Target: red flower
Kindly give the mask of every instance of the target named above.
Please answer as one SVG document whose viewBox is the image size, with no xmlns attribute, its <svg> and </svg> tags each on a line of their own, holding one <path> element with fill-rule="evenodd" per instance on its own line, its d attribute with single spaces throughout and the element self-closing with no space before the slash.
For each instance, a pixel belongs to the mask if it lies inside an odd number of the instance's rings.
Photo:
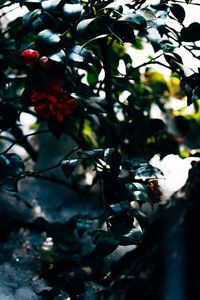
<svg viewBox="0 0 200 300">
<path fill-rule="evenodd" d="M 149 190 L 150 195 L 154 203 L 159 203 L 161 200 L 162 192 L 159 190 L 158 185 L 158 180 L 156 179 L 152 179 L 148 181 L 147 186 Z"/>
<path fill-rule="evenodd" d="M 59 122 L 63 122 L 63 121 L 66 115 L 67 116 L 72 115 L 77 106 L 77 104 L 75 100 L 70 98 L 61 88 L 59 84 L 56 83 L 48 86 L 48 92 L 44 91 L 33 91 L 31 99 L 34 104 L 35 102 L 35 110 L 42 118 L 47 119 L 52 118 L 56 118 Z"/>
<path fill-rule="evenodd" d="M 39 59 L 39 60 L 41 67 L 47 69 L 51 67 L 51 63 L 48 57 L 44 56 Z"/>
<path fill-rule="evenodd" d="M 34 65 L 37 61 L 39 56 L 39 52 L 35 50 L 31 49 L 27 49 L 27 50 L 22 51 L 20 55 L 21 58 L 23 63 L 24 63 L 30 66 Z"/>
</svg>

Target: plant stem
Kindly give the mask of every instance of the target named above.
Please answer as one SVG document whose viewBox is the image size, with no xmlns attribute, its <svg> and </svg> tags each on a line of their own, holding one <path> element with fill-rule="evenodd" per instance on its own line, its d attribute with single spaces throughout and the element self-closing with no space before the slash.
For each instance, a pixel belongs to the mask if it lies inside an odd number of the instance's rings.
<svg viewBox="0 0 200 300">
<path fill-rule="evenodd" d="M 37 131 L 23 136 L 12 143 L 6 150 L 1 153 L 2 154 L 6 154 L 14 145 L 19 143 L 28 137 L 31 136 L 38 135 L 36 134 L 50 133 L 50 131 L 48 130 L 40 130 L 42 131 Z"/>
<path fill-rule="evenodd" d="M 102 44 L 102 60 L 103 66 L 105 73 L 104 83 L 105 87 L 106 100 L 108 105 L 108 113 L 111 121 L 116 121 L 115 116 L 113 108 L 112 97 L 112 79 L 110 70 L 109 53 L 108 49 L 111 46 L 112 40 L 111 43 L 106 44 Z"/>
</svg>

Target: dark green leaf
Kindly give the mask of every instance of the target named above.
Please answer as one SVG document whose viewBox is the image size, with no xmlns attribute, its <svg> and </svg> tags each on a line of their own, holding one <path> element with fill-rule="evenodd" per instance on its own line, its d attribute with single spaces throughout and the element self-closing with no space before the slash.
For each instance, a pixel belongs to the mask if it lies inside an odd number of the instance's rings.
<svg viewBox="0 0 200 300">
<path fill-rule="evenodd" d="M 78 159 L 72 159 L 68 160 L 64 160 L 61 162 L 61 166 L 62 170 L 66 177 L 68 179 L 71 174 L 75 169 L 76 168 L 78 163 Z"/>
<path fill-rule="evenodd" d="M 88 69 L 87 72 L 88 70 L 87 77 L 87 81 L 90 85 L 94 85 L 98 83 L 99 74 L 93 64 L 90 64 Z M 99 109 L 99 106 L 98 107 Z"/>
<path fill-rule="evenodd" d="M 172 13 L 176 18 L 179 22 L 180 23 L 182 24 L 185 18 L 185 11 L 183 7 L 181 5 L 177 4 L 172 4 L 172 7 L 171 5 L 170 9 Z"/>
<path fill-rule="evenodd" d="M 119 3 L 119 1 L 112 1 L 112 2 L 104 7 L 103 6 L 103 10 L 106 9 L 117 11 L 120 13 L 124 12 L 123 11 L 123 4 L 125 3 L 121 2 L 123 3 Z"/>
<path fill-rule="evenodd" d="M 47 0 L 48 1 L 43 1 L 42 4 L 42 8 L 47 11 L 50 12 L 54 11 L 58 6 L 62 0 L 55 0 L 51 1 Z"/>
<path fill-rule="evenodd" d="M 132 43 L 134 44 L 136 41 L 134 32 L 132 26 L 127 22 L 122 20 L 118 20 L 113 24 L 111 29 L 112 29 L 113 36 L 119 40 L 119 41 L 123 42 L 127 42 Z"/>
<path fill-rule="evenodd" d="M 26 7 L 30 10 L 34 10 L 40 8 L 41 8 L 41 4 L 42 0 L 25 0 L 24 2 L 23 0 L 23 5 L 28 6 Z"/>
<path fill-rule="evenodd" d="M 36 9 L 36 10 L 29 12 L 23 17 L 22 22 L 23 26 L 25 26 L 26 27 L 31 25 L 32 23 L 37 17 L 40 13 L 41 12 L 40 9 Z"/>
<path fill-rule="evenodd" d="M 149 224 L 149 220 L 147 216 L 139 209 L 134 209 L 133 207 L 130 211 L 129 209 L 129 214 L 131 214 L 135 217 L 133 218 L 136 218 L 140 226 L 143 231 L 146 229 Z"/>
<path fill-rule="evenodd" d="M 135 180 L 140 179 L 144 181 L 148 179 L 155 178 L 159 178 L 163 177 L 163 174 L 161 170 L 148 164 L 143 166 L 142 166 L 138 168 L 134 171 Z"/>
<path fill-rule="evenodd" d="M 90 48 L 91 46 L 91 49 L 93 45 L 95 45 L 93 44 L 99 40 L 103 39 L 109 36 L 108 34 L 103 34 L 101 35 L 100 35 L 91 39 L 82 45 L 83 48 Z"/>
<path fill-rule="evenodd" d="M 107 148 L 104 153 L 104 162 L 105 160 L 106 164 L 110 166 L 110 168 L 112 168 L 116 170 L 118 170 L 121 164 L 122 159 L 120 154 L 116 149 L 112 148 Z"/>
<path fill-rule="evenodd" d="M 55 62 L 63 64 L 67 63 L 66 62 L 66 56 L 64 51 L 62 50 L 59 51 L 50 55 L 48 55 L 48 58 Z"/>
<path fill-rule="evenodd" d="M 135 201 L 142 204 L 146 202 L 151 202 L 150 198 L 149 198 L 148 194 L 142 191 L 133 191 L 131 195 L 131 201 Z"/>
<path fill-rule="evenodd" d="M 95 232 L 94 232 L 92 236 L 93 242 L 95 243 L 96 247 L 93 252 L 92 255 L 95 256 L 99 256 L 103 257 L 108 255 L 111 253 L 118 247 L 119 243 L 119 239 L 113 235 L 113 233 L 100 230 L 99 230 Z"/>
<path fill-rule="evenodd" d="M 17 191 L 17 184 L 19 180 L 21 175 L 23 175 L 24 171 L 24 164 L 20 157 L 16 154 L 1 154 L 0 157 L 0 185 L 5 189 L 11 191 Z"/>
<path fill-rule="evenodd" d="M 138 30 L 146 28 L 147 24 L 145 18 L 141 15 L 134 13 L 130 14 L 126 14 L 120 18 L 118 19 L 121 21 L 125 21 L 129 23 L 133 26 L 134 29 L 138 29 Z"/>
<path fill-rule="evenodd" d="M 89 216 L 85 216 L 75 215 L 68 221 L 69 226 L 74 230 L 78 230 L 77 231 L 81 237 L 86 231 L 89 231 L 94 230 L 93 226 L 95 222 L 94 218 L 90 218 Z"/>
<path fill-rule="evenodd" d="M 130 202 L 135 201 L 140 202 L 140 204 L 142 204 L 146 202 L 150 202 L 150 199 L 148 195 L 148 191 L 145 185 L 141 184 L 132 183 L 129 183 L 125 184 L 125 190 L 122 196 Z"/>
<path fill-rule="evenodd" d="M 48 13 L 44 11 L 40 15 L 36 15 L 38 16 L 32 20 L 32 29 L 33 27 L 34 31 L 39 32 L 42 30 L 46 29 L 46 28 L 50 29 L 55 30 L 57 29 L 57 25 L 55 19 Z"/>
<path fill-rule="evenodd" d="M 1 129 L 5 130 L 13 126 L 16 122 L 19 116 L 19 110 L 16 104 L 14 103 L 13 103 L 4 102 L 0 103 L 0 129 Z"/>
<path fill-rule="evenodd" d="M 141 243 L 143 235 L 142 231 L 139 230 L 135 228 L 133 228 L 126 234 L 122 236 L 124 237 L 121 237 L 119 244 L 124 246 L 131 245 L 136 245 Z"/>
<path fill-rule="evenodd" d="M 116 213 L 122 213 L 128 211 L 130 208 L 130 202 L 128 201 L 121 201 L 121 202 L 110 205 L 111 209 Z"/>
<path fill-rule="evenodd" d="M 192 42 L 199 41 L 200 39 L 200 23 L 199 23 L 196 22 L 192 23 L 187 27 L 182 28 L 182 29 L 180 33 L 181 40 L 185 42 Z"/>
<path fill-rule="evenodd" d="M 99 35 L 100 34 L 106 33 L 105 30 L 105 23 L 104 23 L 102 18 L 98 17 L 93 18 L 85 19 L 78 23 L 77 27 L 77 31 L 79 34 L 83 34 L 89 31 L 89 32 L 91 31 Z"/>
<path fill-rule="evenodd" d="M 75 18 L 76 19 L 80 16 L 83 10 L 83 6 L 80 4 L 79 3 L 75 4 L 68 4 L 68 3 L 64 5 L 63 10 L 65 17 L 70 20 Z"/>
<path fill-rule="evenodd" d="M 79 45 L 76 45 L 70 49 L 68 49 L 67 54 L 67 59 L 74 62 L 81 63 L 85 61 L 85 60 L 89 61 L 91 58 L 91 53 L 86 49 Z"/>
<path fill-rule="evenodd" d="M 36 46 L 38 50 L 45 53 L 49 53 L 59 48 L 60 48 L 60 36 L 56 33 L 55 33 L 48 29 L 46 29 L 42 31 L 38 34 L 36 41 Z"/>
<path fill-rule="evenodd" d="M 95 149 L 86 151 L 76 153 L 82 158 L 92 157 L 94 160 L 103 159 L 104 155 L 104 150 L 102 149 Z"/>
</svg>

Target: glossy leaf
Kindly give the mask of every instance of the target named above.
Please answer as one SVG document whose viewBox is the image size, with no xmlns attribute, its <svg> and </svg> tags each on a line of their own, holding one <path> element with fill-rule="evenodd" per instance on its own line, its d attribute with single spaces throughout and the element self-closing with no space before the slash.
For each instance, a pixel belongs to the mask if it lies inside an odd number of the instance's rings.
<svg viewBox="0 0 200 300">
<path fill-rule="evenodd" d="M 162 178 L 163 176 L 163 174 L 161 170 L 148 164 L 143 166 L 142 166 L 136 169 L 134 172 L 135 179 L 140 179 L 144 181 L 147 179 L 156 178 Z"/>
<path fill-rule="evenodd" d="M 110 205 L 111 209 L 116 213 L 122 213 L 130 209 L 130 202 L 128 201 L 123 201 L 113 204 Z"/>
<path fill-rule="evenodd" d="M 113 233 L 100 230 L 95 232 L 94 232 L 92 236 L 93 241 L 96 246 L 92 254 L 94 256 L 99 256 L 103 257 L 108 255 L 111 253 L 118 247 L 119 243 L 119 239 L 113 235 Z"/>
<path fill-rule="evenodd" d="M 37 47 L 39 51 L 46 52 L 50 52 L 54 50 L 59 48 L 60 46 L 59 44 L 61 40 L 59 34 L 56 33 L 48 29 L 46 29 L 42 31 L 38 34 L 36 41 L 36 47 Z"/>
<path fill-rule="evenodd" d="M 105 160 L 106 164 L 110 166 L 110 168 L 112 168 L 116 170 L 118 170 L 121 164 L 121 160 L 122 160 L 120 153 L 115 149 L 111 148 L 107 148 L 104 153 L 104 162 Z"/>
<path fill-rule="evenodd" d="M 1 154 L 0 157 L 0 184 L 4 189 L 15 192 L 16 190 L 17 192 L 17 184 L 20 178 L 20 176 L 24 174 L 24 164 L 20 157 L 16 154 Z"/>
<path fill-rule="evenodd" d="M 62 170 L 68 180 L 69 177 L 75 169 L 76 168 L 78 163 L 78 159 L 72 159 L 68 160 L 64 160 L 61 162 L 61 166 Z"/>
<path fill-rule="evenodd" d="M 63 64 L 67 63 L 66 62 L 66 55 L 64 51 L 62 50 L 59 51 L 50 55 L 48 55 L 48 58 L 55 62 Z"/>
<path fill-rule="evenodd" d="M 102 33 L 106 33 L 100 31 L 104 28 L 105 24 L 102 19 L 103 18 L 97 17 L 96 17 L 94 18 L 85 19 L 79 22 L 77 26 L 77 31 L 79 34 L 83 34 L 87 32 L 89 31 L 87 30 L 93 30 L 91 31 L 98 34 Z"/>
<path fill-rule="evenodd" d="M 77 154 L 82 158 L 92 157 L 94 159 L 103 159 L 104 155 L 104 150 L 102 149 L 94 149 L 92 150 L 91 150 L 79 152 Z"/>
<path fill-rule="evenodd" d="M 48 1 L 43 1 L 42 4 L 42 8 L 46 11 L 51 12 L 55 10 L 61 2 L 61 0 L 55 0 L 51 1 L 47 0 Z"/>
<path fill-rule="evenodd" d="M 192 42 L 199 41 L 200 39 L 200 23 L 199 23 L 196 22 L 192 23 L 187 27 L 182 28 L 182 29 L 180 33 L 181 40 L 185 42 Z"/>
<path fill-rule="evenodd" d="M 172 7 L 171 5 L 170 9 L 172 13 L 180 23 L 184 23 L 183 22 L 185 18 L 185 11 L 183 7 L 181 5 L 177 4 L 172 4 Z"/>
<path fill-rule="evenodd" d="M 40 9 L 36 9 L 36 10 L 28 12 L 23 18 L 22 21 L 23 26 L 28 27 L 26 26 L 30 26 L 32 23 L 37 17 L 40 13 Z"/>
<path fill-rule="evenodd" d="M 79 45 L 76 45 L 70 49 L 68 49 L 67 54 L 67 59 L 71 61 L 78 62 L 76 63 L 81 63 L 85 61 L 85 60 L 89 60 L 91 59 L 91 55 L 89 51 L 85 48 Z"/>
<path fill-rule="evenodd" d="M 140 29 L 138 30 L 146 28 L 147 24 L 145 19 L 142 15 L 133 13 L 131 14 L 127 14 L 126 16 L 126 14 L 119 19 L 121 21 L 125 21 L 131 24 L 134 28 L 135 29 Z"/>
<path fill-rule="evenodd" d="M 3 103 L 4 102 L 0 103 L 0 129 L 5 130 L 11 127 L 15 124 L 18 119 L 19 115 L 19 110 L 16 104 L 14 103 L 5 102 Z"/>
<path fill-rule="evenodd" d="M 75 4 L 70 4 L 66 3 L 63 8 L 63 12 L 66 18 L 70 20 L 75 18 L 75 19 L 79 17 L 81 14 L 83 10 L 83 6 L 79 3 Z"/>
<path fill-rule="evenodd" d="M 121 237 L 119 244 L 124 246 L 131 245 L 137 245 L 141 243 L 143 235 L 142 231 L 139 230 L 135 228 L 131 228 L 129 232 Z"/>
</svg>

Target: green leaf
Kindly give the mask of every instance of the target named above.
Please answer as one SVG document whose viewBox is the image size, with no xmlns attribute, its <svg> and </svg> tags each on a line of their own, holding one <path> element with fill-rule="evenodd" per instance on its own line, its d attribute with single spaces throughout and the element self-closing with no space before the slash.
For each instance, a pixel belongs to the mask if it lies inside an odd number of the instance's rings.
<svg viewBox="0 0 200 300">
<path fill-rule="evenodd" d="M 140 179 L 144 181 L 148 179 L 156 178 L 160 178 L 163 177 L 163 174 L 161 170 L 148 164 L 145 165 L 138 168 L 134 171 L 134 176 L 136 180 Z"/>
<path fill-rule="evenodd" d="M 48 29 L 44 29 L 46 30 L 42 30 L 38 35 L 36 41 L 36 46 L 39 51 L 44 52 L 49 52 L 49 53 L 54 50 L 60 48 L 60 42 L 61 40 L 59 34 L 56 33 Z"/>
<path fill-rule="evenodd" d="M 133 43 L 133 45 L 136 41 L 134 32 L 132 27 L 128 22 L 119 19 L 114 24 L 113 23 L 111 28 L 112 32 L 111 32 L 115 38 L 116 38 L 121 42 L 126 42 Z"/>
<path fill-rule="evenodd" d="M 35 18 L 34 19 L 32 23 L 32 27 L 34 30 L 34 31 L 38 32 L 42 30 L 47 28 L 49 29 L 56 30 L 57 26 L 55 19 L 53 18 L 51 14 L 50 14 L 45 11 L 41 13 Z"/>
<path fill-rule="evenodd" d="M 99 160 L 99 159 L 103 160 L 104 154 L 104 150 L 102 149 L 94 149 L 92 150 L 84 151 L 76 153 L 78 154 L 80 158 L 89 158 L 87 157 L 91 158 L 90 157 L 94 159 L 95 160 Z"/>
<path fill-rule="evenodd" d="M 181 40 L 185 42 L 192 42 L 199 41 L 200 39 L 200 23 L 199 23 L 196 22 L 192 23 L 187 27 L 182 28 L 182 29 L 180 33 Z"/>
<path fill-rule="evenodd" d="M 91 55 L 91 54 L 87 49 L 82 47 L 83 46 L 77 45 L 76 45 L 70 49 L 68 49 L 67 54 L 67 59 L 74 62 L 81 63 L 85 61 L 85 60 L 90 61 L 92 56 Z"/>
<path fill-rule="evenodd" d="M 43 1 L 42 4 L 42 8 L 47 11 L 50 12 L 54 11 L 62 1 L 63 0 L 56 0 L 52 1 L 46 0 L 48 1 Z"/>
<path fill-rule="evenodd" d="M 26 27 L 31 25 L 32 23 L 37 17 L 41 12 L 41 10 L 40 9 L 36 9 L 36 10 L 28 12 L 24 17 L 23 15 L 22 24 L 25 28 Z"/>
<path fill-rule="evenodd" d="M 94 65 L 93 64 L 89 64 L 87 71 L 88 71 L 87 76 L 87 81 L 90 85 L 94 85 L 98 83 L 99 74 L 96 69 Z"/>
<path fill-rule="evenodd" d="M 137 220 L 143 232 L 146 228 L 147 228 L 149 224 L 149 220 L 147 216 L 139 209 L 132 208 L 129 212 L 129 214 L 132 214 Z"/>
<path fill-rule="evenodd" d="M 118 247 L 119 243 L 119 239 L 112 234 L 114 233 L 104 231 L 102 230 L 98 230 L 93 233 L 92 238 L 93 242 L 96 244 L 96 248 L 94 250 L 92 254 L 94 256 L 98 256 L 103 257 L 108 255 L 111 253 Z"/>
<path fill-rule="evenodd" d="M 109 34 L 104 34 L 100 35 L 89 40 L 81 46 L 84 48 L 88 48 L 89 46 L 92 47 L 94 43 L 95 42 L 99 40 L 103 39 L 109 36 Z"/>
<path fill-rule="evenodd" d="M 55 62 L 60 63 L 65 65 L 66 61 L 66 56 L 64 51 L 62 50 L 59 51 L 50 55 L 48 55 L 48 58 Z"/>
<path fill-rule="evenodd" d="M 75 215 L 68 221 L 68 225 L 74 230 L 78 230 L 77 231 L 80 237 L 81 236 L 87 231 L 94 230 L 93 226 L 95 222 L 95 219 L 88 216 L 79 215 Z"/>
<path fill-rule="evenodd" d="M 141 16 L 142 15 L 147 21 L 154 21 L 156 18 L 155 14 L 150 8 L 144 7 L 146 8 L 142 8 L 139 12 Z"/>
<path fill-rule="evenodd" d="M 76 19 L 80 16 L 83 10 L 83 6 L 82 5 L 78 3 L 79 4 L 67 4 L 69 3 L 65 4 L 63 8 L 63 12 L 66 18 L 70 20 L 75 18 Z"/>
<path fill-rule="evenodd" d="M 172 7 L 171 5 L 170 9 L 172 13 L 176 18 L 179 22 L 180 23 L 182 24 L 185 18 L 185 11 L 183 7 L 181 5 L 177 4 L 172 4 Z"/>
<path fill-rule="evenodd" d="M 113 204 L 110 205 L 111 209 L 116 213 L 122 213 L 128 211 L 130 208 L 130 202 L 128 201 L 123 201 Z"/>
<path fill-rule="evenodd" d="M 112 168 L 116 170 L 118 170 L 121 164 L 122 159 L 120 154 L 116 149 L 112 148 L 107 148 L 104 153 L 104 162 L 105 160 L 106 164 L 110 166 L 110 168 Z"/>
<path fill-rule="evenodd" d="M 41 4 L 42 0 L 25 0 L 24 2 L 23 0 L 23 5 L 24 5 L 30 10 L 34 10 L 40 8 L 41 8 Z"/>
<path fill-rule="evenodd" d="M 80 34 L 82 34 L 91 29 L 94 32 L 99 32 L 105 24 L 104 23 L 102 19 L 103 18 L 97 17 L 93 18 L 85 19 L 78 23 L 77 28 L 77 32 Z"/>
<path fill-rule="evenodd" d="M 131 228 L 129 232 L 121 237 L 119 244 L 124 246 L 131 245 L 137 245 L 141 243 L 143 236 L 143 235 L 142 231 L 135 228 Z"/>
<path fill-rule="evenodd" d="M 68 160 L 64 160 L 61 162 L 61 166 L 62 170 L 66 177 L 68 179 L 71 174 L 75 169 L 76 168 L 78 163 L 78 159 L 72 159 Z"/>
<path fill-rule="evenodd" d="M 134 29 L 138 29 L 138 30 L 146 28 L 147 24 L 145 19 L 142 15 L 134 13 L 130 14 L 127 14 L 118 19 L 121 21 L 125 21 L 129 23 L 133 26 Z"/>
<path fill-rule="evenodd" d="M 0 157 L 0 185 L 6 190 L 15 192 L 16 190 L 17 192 L 17 184 L 20 178 L 24 173 L 24 164 L 20 157 L 16 154 L 1 154 Z"/>
<path fill-rule="evenodd" d="M 7 102 L 3 102 L 1 103 L 0 104 L 0 129 L 5 130 L 11 127 L 15 124 L 19 117 L 19 110 L 16 104 L 16 103 Z"/>
</svg>

